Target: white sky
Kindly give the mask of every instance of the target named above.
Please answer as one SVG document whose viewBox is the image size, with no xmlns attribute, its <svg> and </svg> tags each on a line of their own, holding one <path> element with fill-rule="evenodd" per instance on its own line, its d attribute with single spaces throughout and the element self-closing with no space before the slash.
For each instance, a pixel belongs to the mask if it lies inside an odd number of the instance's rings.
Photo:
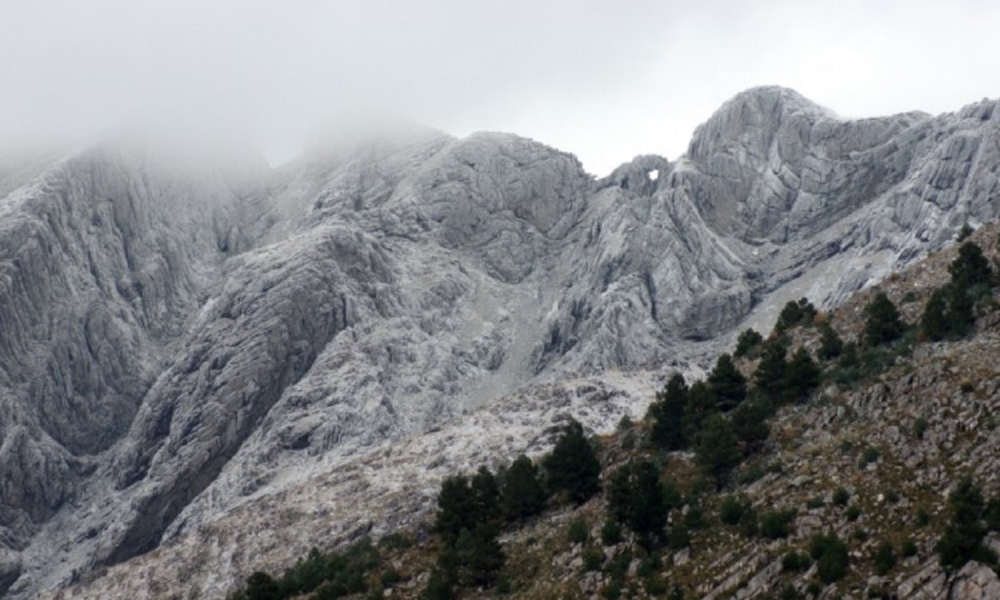
<svg viewBox="0 0 1000 600">
<path fill-rule="evenodd" d="M 673 160 L 684 151 L 693 129 L 730 96 L 753 85 L 783 84 L 845 116 L 871 116 L 916 109 L 939 113 L 1000 93 L 1000 2 L 995 0 L 905 1 L 881 0 L 597 1 L 587 0 L 359 0 L 355 2 L 306 0 L 0 0 L 0 145 L 32 144 L 98 136 L 136 124 L 171 131 L 239 131 L 274 159 L 287 158 L 319 131 L 336 131 L 337 125 L 393 115 L 461 135 L 482 129 L 512 131 L 577 154 L 589 171 L 601 176 L 639 153 L 660 153 Z"/>
</svg>

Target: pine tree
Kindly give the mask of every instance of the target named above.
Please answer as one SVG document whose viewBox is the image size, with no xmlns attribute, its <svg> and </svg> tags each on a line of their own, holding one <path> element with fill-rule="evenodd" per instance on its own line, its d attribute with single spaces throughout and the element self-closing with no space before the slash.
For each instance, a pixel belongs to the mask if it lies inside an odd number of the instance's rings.
<svg viewBox="0 0 1000 600">
<path fill-rule="evenodd" d="M 742 357 L 747 356 L 763 342 L 762 335 L 752 328 L 748 328 L 739 335 L 736 348 L 734 352 L 734 357 Z"/>
<path fill-rule="evenodd" d="M 463 475 L 455 475 L 444 478 L 438 497 L 438 509 L 435 520 L 435 531 L 441 535 L 446 544 L 454 544 L 462 530 L 474 527 L 478 517 L 475 497 L 469 483 L 469 479 Z"/>
<path fill-rule="evenodd" d="M 498 539 L 498 530 L 495 525 L 486 523 L 479 523 L 472 530 L 464 529 L 461 533 L 455 545 L 455 550 L 459 564 L 458 575 L 458 582 L 464 586 L 489 587 L 494 583 L 505 563 L 506 558 Z"/>
<path fill-rule="evenodd" d="M 717 401 L 709 386 L 701 379 L 692 384 L 688 391 L 684 413 L 683 430 L 685 442 L 689 446 L 695 441 L 705 418 L 716 411 Z"/>
<path fill-rule="evenodd" d="M 593 448 L 585 436 L 581 424 L 574 420 L 567 425 L 552 451 L 543 462 L 549 487 L 553 492 L 565 492 L 570 500 L 578 505 L 585 502 L 600 490 L 599 478 L 600 472 L 600 465 Z"/>
<path fill-rule="evenodd" d="M 784 401 L 784 385 L 788 366 L 785 358 L 787 349 L 784 343 L 777 339 L 772 339 L 765 343 L 762 349 L 761 359 L 754 374 L 754 381 L 757 392 L 775 404 L 779 404 Z"/>
<path fill-rule="evenodd" d="M 905 326 L 896 307 L 884 292 L 878 292 L 865 309 L 865 340 L 871 347 L 894 341 L 900 337 L 905 330 Z"/>
<path fill-rule="evenodd" d="M 947 288 L 940 288 L 933 291 L 925 306 L 924 312 L 921 317 L 920 326 L 921 333 L 930 341 L 939 341 L 944 339 L 949 333 L 950 328 L 946 314 L 948 308 L 947 293 Z"/>
<path fill-rule="evenodd" d="M 770 433 L 770 428 L 767 420 L 771 413 L 771 408 L 766 400 L 760 397 L 755 397 L 740 405 L 731 415 L 731 421 L 735 435 L 748 453 L 754 453 L 761 450 Z"/>
<path fill-rule="evenodd" d="M 819 358 L 823 360 L 830 360 L 841 355 L 844 348 L 844 342 L 829 322 L 824 321 L 820 326 L 820 346 L 817 353 Z"/>
<path fill-rule="evenodd" d="M 718 357 L 716 364 L 707 379 L 707 383 L 716 399 L 716 409 L 725 412 L 732 410 L 745 400 L 747 393 L 747 384 L 746 379 L 736 367 L 730 355 L 724 353 Z"/>
<path fill-rule="evenodd" d="M 510 466 L 503 475 L 500 493 L 501 507 L 506 518 L 512 520 L 521 520 L 541 513 L 544 509 L 547 499 L 544 489 L 539 478 L 538 467 L 527 457 L 521 454 Z"/>
<path fill-rule="evenodd" d="M 608 511 L 616 522 L 626 525 L 639 536 L 640 543 L 647 548 L 653 547 L 661 541 L 669 508 L 667 495 L 659 479 L 659 474 L 654 464 L 646 459 L 620 467 L 612 475 L 607 492 Z"/>
<path fill-rule="evenodd" d="M 802 298 L 797 301 L 789 301 L 783 308 L 774 326 L 774 333 L 779 335 L 792 328 L 810 323 L 816 315 L 816 309 L 806 298 Z"/>
<path fill-rule="evenodd" d="M 784 394 L 785 401 L 802 401 L 819 385 L 821 372 L 818 366 L 805 348 L 799 348 L 793 355 L 787 366 L 785 377 Z"/>
<path fill-rule="evenodd" d="M 606 491 L 607 509 L 614 521 L 624 525 L 628 524 L 631 507 L 632 487 L 632 467 L 631 463 L 617 468 L 611 475 Z"/>
<path fill-rule="evenodd" d="M 722 487 L 726 481 L 731 470 L 741 462 L 742 458 L 737 439 L 730 422 L 720 414 L 714 413 L 706 418 L 698 437 L 698 441 L 695 447 L 696 461 L 704 473 L 712 478 L 715 482 L 717 487 Z"/>
<path fill-rule="evenodd" d="M 250 600 L 278 600 L 283 597 L 278 585 L 268 573 L 258 571 L 251 574 L 247 579 L 246 597 Z"/>
<path fill-rule="evenodd" d="M 937 546 L 941 565 L 948 571 L 958 569 L 971 559 L 983 558 L 985 562 L 991 562 L 988 551 L 982 545 L 982 539 L 986 532 L 986 525 L 984 520 L 985 502 L 980 488 L 976 486 L 970 477 L 964 477 L 950 494 L 949 501 L 951 512 L 951 520 Z"/>
<path fill-rule="evenodd" d="M 684 412 L 688 399 L 688 388 L 682 375 L 674 373 L 663 390 L 658 394 L 655 402 L 651 405 L 647 417 L 651 419 L 650 441 L 655 446 L 670 451 L 686 448 L 683 430 Z"/>
<path fill-rule="evenodd" d="M 992 269 L 981 248 L 975 242 L 967 241 L 959 247 L 958 256 L 949 266 L 949 272 L 951 276 L 951 284 L 963 290 L 968 291 L 977 286 L 990 286 L 992 279 Z"/>
<path fill-rule="evenodd" d="M 499 484 L 493 474 L 486 466 L 480 466 L 475 476 L 471 479 L 470 488 L 473 500 L 474 523 L 497 523 L 501 517 Z"/>
<path fill-rule="evenodd" d="M 652 462 L 643 459 L 633 466 L 633 491 L 628 524 L 630 528 L 640 536 L 641 543 L 647 547 L 653 547 L 660 542 L 666 522 L 667 510 L 663 489 L 659 479 L 659 474 Z"/>
</svg>

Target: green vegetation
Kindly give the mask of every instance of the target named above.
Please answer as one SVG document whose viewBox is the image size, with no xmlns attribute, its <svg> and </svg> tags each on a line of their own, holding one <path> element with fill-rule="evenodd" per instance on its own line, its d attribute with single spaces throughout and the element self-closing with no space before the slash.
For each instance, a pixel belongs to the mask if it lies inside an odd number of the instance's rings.
<svg viewBox="0 0 1000 600">
<path fill-rule="evenodd" d="M 327 555 L 314 551 L 279 577 L 255 571 L 229 600 L 274 599 L 295 597 L 328 598 L 366 594 L 372 597 L 404 581 L 414 592 L 415 575 L 423 580 L 422 597 L 428 600 L 450 600 L 471 593 L 521 594 L 537 571 L 550 562 L 546 552 L 575 553 L 571 566 L 578 574 L 603 572 L 604 584 L 591 591 L 608 599 L 642 596 L 694 597 L 705 562 L 692 568 L 665 553 L 689 548 L 692 565 L 730 539 L 743 546 L 764 544 L 780 553 L 782 570 L 771 597 L 818 597 L 823 587 L 846 578 L 850 590 L 871 573 L 887 576 L 934 541 L 942 566 L 950 573 L 971 560 L 997 564 L 982 542 L 987 531 L 1000 530 L 1000 497 L 987 500 L 971 479 L 963 479 L 950 494 L 948 516 L 932 510 L 939 494 L 899 479 L 883 480 L 867 490 L 872 478 L 894 471 L 901 463 L 891 442 L 868 446 L 862 437 L 840 435 L 840 454 L 826 447 L 844 485 L 831 493 L 814 475 L 788 486 L 795 503 L 770 494 L 768 504 L 748 484 L 788 468 L 801 474 L 787 453 L 801 447 L 802 421 L 794 419 L 771 420 L 783 406 L 813 402 L 837 411 L 831 432 L 857 421 L 859 411 L 833 397 L 814 395 L 823 382 L 851 385 L 872 379 L 889 368 L 906 370 L 908 353 L 920 340 L 954 340 L 972 330 L 978 305 L 992 283 L 994 272 L 976 245 L 966 241 L 949 269 L 951 282 L 930 295 L 918 328 L 908 328 L 886 294 L 876 294 L 865 308 L 861 343 L 843 340 L 832 322 L 804 299 L 786 305 L 768 341 L 750 328 L 741 333 L 733 355 L 720 354 L 705 379 L 689 383 L 677 372 L 656 395 L 643 422 L 623 418 L 610 444 L 588 438 L 578 421 L 566 423 L 550 454 L 534 461 L 523 454 L 495 473 L 482 466 L 474 474 L 454 474 L 442 480 L 432 532 L 418 547 L 431 550 L 417 574 L 387 557 L 412 552 L 413 537 L 388 535 L 375 549 L 366 539 L 340 553 Z M 846 536 L 843 541 L 832 531 L 811 536 L 805 553 L 794 531 L 796 511 L 787 505 L 803 505 Z M 897 423 L 915 441 L 932 435 L 921 405 Z M 537 517 L 551 509 L 561 510 L 554 534 L 509 535 L 517 528 L 544 525 Z M 989 388 L 973 372 L 963 372 L 962 391 L 978 402 Z M 849 543 L 856 546 L 857 574 L 850 574 Z M 912 531 L 888 529 L 885 518 Z M 601 492 L 602 461 L 604 470 L 603 500 L 589 502 Z M 891 589 L 870 584 L 868 595 Z M 526 548 L 543 554 L 539 556 L 518 556 Z M 571 597 L 576 591 L 561 589 L 554 595 Z M 881 489 L 886 503 L 870 500 Z M 826 460 L 820 452 L 803 460 Z"/>
<path fill-rule="evenodd" d="M 981 490 L 969 477 L 962 478 L 949 496 L 951 519 L 943 535 L 936 548 L 942 567 L 949 571 L 957 570 L 971 559 L 990 564 L 995 564 L 998 558 L 989 550 L 982 545 L 982 540 L 988 529 L 986 519 L 986 505 Z"/>
<path fill-rule="evenodd" d="M 822 534 L 816 534 L 810 539 L 809 548 L 809 554 L 817 563 L 817 575 L 824 584 L 828 584 L 838 581 L 846 575 L 849 564 L 849 554 L 847 545 L 833 532 Z"/>
<path fill-rule="evenodd" d="M 657 394 L 655 401 L 651 404 L 646 418 L 652 422 L 650 433 L 650 442 L 656 447 L 669 451 L 682 449 L 686 447 L 686 441 L 683 427 L 684 413 L 688 400 L 688 387 L 682 375 L 674 373 L 663 390 Z"/>
<path fill-rule="evenodd" d="M 739 335 L 736 348 L 733 355 L 738 358 L 751 356 L 763 341 L 762 335 L 752 328 L 748 328 Z"/>
<path fill-rule="evenodd" d="M 877 292 L 865 309 L 865 325 L 864 334 L 866 343 L 870 346 L 877 346 L 894 341 L 901 337 L 906 328 L 896 307 L 884 292 Z"/>
<path fill-rule="evenodd" d="M 617 522 L 628 526 L 638 537 L 641 545 L 648 548 L 656 547 L 661 543 L 668 510 L 675 507 L 669 505 L 659 478 L 659 471 L 649 460 L 641 460 L 619 468 L 612 475 L 607 493 L 608 511 Z"/>
<path fill-rule="evenodd" d="M 226 600 L 281 600 L 311 593 L 318 600 L 329 600 L 368 591 L 370 574 L 380 571 L 384 572 L 388 567 L 382 565 L 380 554 L 368 538 L 364 538 L 343 551 L 325 554 L 313 549 L 306 558 L 300 560 L 276 579 L 264 572 L 254 572 L 247 579 L 244 587 L 228 595 Z"/>
<path fill-rule="evenodd" d="M 811 324 L 817 313 L 814 306 L 806 298 L 802 298 L 797 301 L 788 302 L 783 308 L 778 318 L 774 327 L 774 333 L 781 334 L 797 326 Z"/>
<path fill-rule="evenodd" d="M 591 444 L 584 435 L 583 429 L 579 422 L 573 420 L 566 426 L 552 451 L 543 462 L 549 489 L 556 493 L 563 492 L 573 503 L 582 504 L 600 491 L 599 475 L 601 467 Z"/>
</svg>

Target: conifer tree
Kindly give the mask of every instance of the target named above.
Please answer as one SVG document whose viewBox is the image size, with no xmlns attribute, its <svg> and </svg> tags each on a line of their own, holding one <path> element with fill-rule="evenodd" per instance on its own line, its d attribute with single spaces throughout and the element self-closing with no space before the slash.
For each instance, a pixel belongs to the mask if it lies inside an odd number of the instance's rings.
<svg viewBox="0 0 1000 600">
<path fill-rule="evenodd" d="M 446 544 L 450 545 L 454 543 L 463 529 L 471 529 L 477 521 L 477 507 L 475 498 L 467 477 L 463 475 L 455 475 L 444 478 L 438 497 L 438 509 L 435 520 L 435 531 L 441 535 Z"/>
<path fill-rule="evenodd" d="M 678 373 L 674 373 L 663 390 L 657 394 L 656 400 L 650 407 L 648 416 L 652 421 L 650 433 L 650 441 L 655 446 L 670 451 L 679 450 L 686 447 L 683 430 L 684 416 L 684 411 L 688 401 L 688 388 L 683 376 Z"/>
<path fill-rule="evenodd" d="M 600 472 L 600 465 L 593 448 L 585 436 L 581 424 L 574 420 L 567 425 L 552 451 L 543 462 L 549 487 L 553 492 L 565 492 L 570 500 L 578 505 L 585 502 L 600 490 L 599 478 Z"/>
<path fill-rule="evenodd" d="M 899 338 L 905 330 L 905 326 L 896 307 L 884 292 L 878 292 L 865 308 L 865 340 L 871 347 L 891 342 Z"/>
<path fill-rule="evenodd" d="M 747 393 L 747 384 L 746 379 L 736 367 L 730 355 L 724 353 L 718 357 L 716 365 L 707 378 L 707 382 L 716 400 L 716 409 L 725 412 L 732 410 L 745 400 Z"/>
<path fill-rule="evenodd" d="M 701 379 L 692 384 L 687 393 L 687 401 L 684 411 L 683 432 L 686 445 L 690 446 L 694 443 L 706 417 L 716 411 L 717 401 L 709 386 Z"/>
<path fill-rule="evenodd" d="M 500 494 L 498 482 L 492 472 L 486 466 L 480 466 L 470 483 L 470 489 L 473 499 L 474 519 L 476 523 L 497 523 L 501 517 L 500 502 Z"/>
<path fill-rule="evenodd" d="M 819 358 L 823 360 L 830 360 L 841 355 L 844 348 L 844 342 L 829 322 L 825 321 L 820 325 L 820 346 L 817 353 Z"/>
<path fill-rule="evenodd" d="M 639 536 L 640 543 L 649 549 L 661 542 L 669 508 L 665 490 L 659 479 L 659 474 L 654 464 L 646 459 L 620 467 L 612 475 L 607 493 L 608 499 L 608 509 L 615 521 L 626 525 Z"/>
<path fill-rule="evenodd" d="M 995 562 L 995 556 L 989 556 L 989 551 L 982 546 L 982 540 L 986 532 L 986 525 L 984 520 L 985 502 L 980 488 L 976 486 L 970 477 L 963 477 L 949 496 L 949 504 L 951 511 L 951 520 L 937 546 L 941 565 L 948 571 L 958 569 L 971 559 L 979 558 L 986 562 Z"/>
<path fill-rule="evenodd" d="M 742 357 L 747 356 L 763 342 L 762 335 L 752 328 L 748 328 L 739 335 L 736 348 L 734 352 L 734 357 Z"/>
<path fill-rule="evenodd" d="M 471 530 L 464 528 L 454 546 L 458 564 L 458 581 L 461 585 L 489 587 L 494 583 L 505 563 L 506 558 L 498 539 L 498 529 L 495 524 L 479 523 Z"/>
<path fill-rule="evenodd" d="M 524 519 L 541 513 L 545 506 L 547 499 L 544 489 L 539 478 L 538 467 L 526 456 L 520 455 L 503 474 L 500 496 L 503 513 L 507 519 L 516 520 Z"/>
<path fill-rule="evenodd" d="M 761 450 L 770 433 L 770 428 L 767 420 L 771 413 L 771 408 L 766 399 L 756 396 L 745 402 L 735 409 L 731 416 L 731 421 L 736 437 L 745 448 L 747 453 L 754 453 Z"/>
<path fill-rule="evenodd" d="M 695 447 L 696 461 L 704 473 L 712 478 L 715 482 L 717 487 L 722 487 L 726 481 L 731 470 L 739 464 L 742 458 L 737 439 L 730 422 L 720 414 L 714 413 L 706 418 L 699 434 L 697 443 Z"/>
<path fill-rule="evenodd" d="M 949 333 L 949 327 L 946 312 L 948 308 L 947 293 L 946 288 L 940 288 L 933 291 L 925 306 L 920 323 L 920 329 L 922 334 L 930 341 L 939 341 L 944 339 Z"/>
<path fill-rule="evenodd" d="M 785 358 L 787 349 L 784 343 L 778 339 L 771 339 L 762 346 L 761 359 L 754 374 L 754 383 L 757 392 L 775 404 L 779 404 L 784 401 L 784 385 L 788 366 Z"/>
<path fill-rule="evenodd" d="M 821 372 L 818 366 L 805 348 L 799 348 L 793 355 L 787 366 L 784 387 L 784 398 L 788 401 L 802 401 L 819 385 Z"/>
<path fill-rule="evenodd" d="M 992 278 L 992 269 L 981 248 L 975 242 L 967 241 L 959 247 L 958 255 L 949 266 L 949 272 L 951 276 L 951 284 L 963 290 L 968 291 L 977 286 L 990 286 Z"/>
</svg>

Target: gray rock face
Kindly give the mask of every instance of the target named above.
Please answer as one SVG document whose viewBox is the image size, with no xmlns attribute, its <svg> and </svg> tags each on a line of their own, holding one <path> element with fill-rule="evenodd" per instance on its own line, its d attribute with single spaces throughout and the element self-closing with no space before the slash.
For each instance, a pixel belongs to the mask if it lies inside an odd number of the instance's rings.
<svg viewBox="0 0 1000 600">
<path fill-rule="evenodd" d="M 220 163 L 170 160 L 146 148 L 107 146 L 59 161 L 0 163 L 0 544 L 0 586 L 13 598 L 54 590 L 99 566 L 120 563 L 306 479 L 330 464 L 344 465 L 387 440 L 417 436 L 526 386 L 665 363 L 686 370 L 748 323 L 765 326 L 785 300 L 805 296 L 825 306 L 946 244 L 962 224 L 992 221 L 1000 207 L 1000 134 L 992 100 L 938 118 L 916 113 L 847 122 L 784 88 L 758 88 L 739 94 L 697 130 L 686 155 L 673 162 L 657 156 L 641 156 L 597 181 L 572 156 L 513 135 L 485 133 L 458 140 L 427 130 L 342 151 L 316 152 L 276 173 L 247 157 Z"/>
</svg>

